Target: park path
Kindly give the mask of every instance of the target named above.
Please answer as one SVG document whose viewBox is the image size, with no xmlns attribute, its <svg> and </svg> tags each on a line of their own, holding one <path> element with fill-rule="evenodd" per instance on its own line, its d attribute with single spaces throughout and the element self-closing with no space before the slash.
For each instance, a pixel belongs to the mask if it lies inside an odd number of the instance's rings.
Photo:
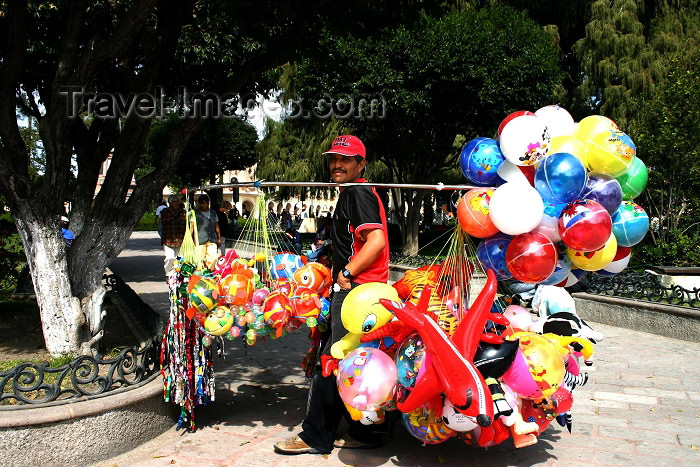
<svg viewBox="0 0 700 467">
<path fill-rule="evenodd" d="M 197 432 L 189 433 L 173 428 L 135 449 L 95 465 L 100 467 L 177 465 L 182 466 L 344 466 L 431 466 L 446 465 L 501 466 L 546 465 L 577 466 L 618 465 L 671 466 L 700 465 L 700 344 L 687 342 L 593 323 L 595 329 L 604 333 L 606 339 L 595 346 L 594 365 L 587 369 L 591 378 L 586 386 L 575 388 L 572 434 L 553 422 L 535 445 L 516 450 L 510 440 L 489 449 L 474 448 L 454 438 L 442 444 L 423 446 L 400 426 L 396 427 L 393 440 L 384 447 L 371 450 L 336 449 L 328 456 L 315 455 L 285 456 L 274 454 L 272 444 L 297 433 L 304 414 L 308 385 L 298 365 L 309 344 L 302 330 L 277 340 L 267 340 L 247 349 L 238 341 L 226 341 L 225 360 L 215 361 L 216 379 L 216 401 L 196 411 Z M 167 297 L 162 265 L 162 254 L 156 232 L 135 232 L 125 249 L 111 267 L 148 303 L 161 313 L 167 314 Z"/>
</svg>

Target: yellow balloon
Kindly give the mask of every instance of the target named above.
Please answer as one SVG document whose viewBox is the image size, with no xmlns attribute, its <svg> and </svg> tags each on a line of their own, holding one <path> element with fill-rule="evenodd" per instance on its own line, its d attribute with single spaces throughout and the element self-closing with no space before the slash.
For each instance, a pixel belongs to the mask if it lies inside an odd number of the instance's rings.
<svg viewBox="0 0 700 467">
<path fill-rule="evenodd" d="M 549 155 L 557 153 L 568 153 L 573 155 L 579 159 L 586 167 L 587 165 L 585 158 L 585 147 L 582 141 L 576 135 L 567 135 L 563 136 L 559 136 L 551 138 L 550 146 L 548 152 Z"/>
<path fill-rule="evenodd" d="M 603 247 L 598 250 L 590 252 L 586 252 L 567 248 L 567 256 L 575 267 L 588 271 L 596 271 L 602 269 L 612 262 L 615 256 L 617 249 L 617 241 L 614 235 L 612 233 L 610 237 Z"/>
<path fill-rule="evenodd" d="M 581 120 L 575 127 L 574 134 L 580 141 L 584 142 L 590 139 L 594 136 L 601 133 L 605 133 L 612 130 L 619 131 L 619 128 L 614 121 L 606 117 L 599 115 L 591 115 Z"/>
<path fill-rule="evenodd" d="M 505 380 L 507 384 L 522 397 L 534 400 L 550 396 L 561 386 L 565 373 L 565 366 L 563 358 L 556 346 L 551 341 L 539 334 L 530 332 L 516 332 L 509 339 L 519 339 L 519 348 L 530 375 L 531 380 L 526 380 L 523 374 L 518 375 L 522 378 L 518 381 Z"/>
<path fill-rule="evenodd" d="M 204 327 L 206 331 L 213 335 L 222 335 L 229 331 L 233 325 L 234 321 L 234 316 L 229 307 L 224 306 L 220 306 L 213 310 L 213 312 L 208 314 L 204 321 Z"/>
<path fill-rule="evenodd" d="M 614 177 L 618 177 L 628 171 L 634 160 L 636 153 L 636 148 L 630 137 L 621 131 L 610 130 L 595 135 L 586 142 L 585 147 L 584 156 L 588 167 L 590 171 L 609 175 Z"/>
</svg>

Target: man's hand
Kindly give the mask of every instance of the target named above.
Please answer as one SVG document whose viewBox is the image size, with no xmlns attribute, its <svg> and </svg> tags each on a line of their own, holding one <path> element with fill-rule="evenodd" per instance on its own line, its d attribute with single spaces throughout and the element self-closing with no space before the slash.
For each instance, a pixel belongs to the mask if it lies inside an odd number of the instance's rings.
<svg viewBox="0 0 700 467">
<path fill-rule="evenodd" d="M 346 290 L 350 290 L 351 288 L 351 283 L 350 279 L 347 278 L 341 274 L 338 274 L 338 276 L 336 282 L 341 289 Z"/>
</svg>

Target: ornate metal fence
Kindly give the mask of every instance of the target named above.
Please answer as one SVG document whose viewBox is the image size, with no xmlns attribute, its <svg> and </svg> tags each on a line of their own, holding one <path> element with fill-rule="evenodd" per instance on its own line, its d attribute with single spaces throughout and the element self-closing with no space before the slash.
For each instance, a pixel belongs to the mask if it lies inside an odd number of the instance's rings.
<svg viewBox="0 0 700 467">
<path fill-rule="evenodd" d="M 613 276 L 602 276 L 595 274 L 588 274 L 587 293 L 620 297 L 694 308 L 700 308 L 700 288 L 690 290 L 678 285 L 665 286 L 662 282 L 662 276 L 648 271 L 632 271 L 623 271 L 623 272 Z"/>
<path fill-rule="evenodd" d="M 48 362 L 36 363 L 24 363 L 0 374 L 0 411 L 25 407 L 31 407 L 52 402 L 69 402 L 93 397 L 150 381 L 159 374 L 160 343 L 159 332 L 163 329 L 158 317 L 117 275 L 104 276 L 105 284 L 112 293 L 118 293 L 128 307 L 127 311 L 138 321 L 144 332 L 153 337 L 143 345 L 122 350 L 118 356 L 111 358 L 105 358 L 101 355 L 93 356 L 81 356 L 69 363 L 57 368 L 50 368 Z"/>
</svg>

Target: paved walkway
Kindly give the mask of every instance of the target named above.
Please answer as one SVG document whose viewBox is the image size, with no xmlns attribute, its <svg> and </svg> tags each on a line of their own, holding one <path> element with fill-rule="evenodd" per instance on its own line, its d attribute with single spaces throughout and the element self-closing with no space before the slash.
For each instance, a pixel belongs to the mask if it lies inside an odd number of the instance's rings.
<svg viewBox="0 0 700 467">
<path fill-rule="evenodd" d="M 700 344 L 687 342 L 598 324 L 594 328 L 605 334 L 606 340 L 595 347 L 594 366 L 588 369 L 591 378 L 588 384 L 574 391 L 573 430 L 571 434 L 554 422 L 533 446 L 515 450 L 510 440 L 489 449 L 471 447 L 454 438 L 441 445 L 423 446 L 400 426 L 396 427 L 393 442 L 382 448 L 371 450 L 335 450 L 328 456 L 315 455 L 283 456 L 273 453 L 272 444 L 298 432 L 304 413 L 308 387 L 298 364 L 309 345 L 302 330 L 278 340 L 262 342 L 246 350 L 240 341 L 227 341 L 226 360 L 216 362 L 216 401 L 196 411 L 197 432 L 191 433 L 172 429 L 132 451 L 102 462 L 99 466 L 142 466 L 165 465 L 196 466 L 247 466 L 266 465 L 289 466 L 420 466 L 457 465 L 495 466 L 514 465 L 610 465 L 679 466 L 700 464 Z M 111 269 L 120 275 L 148 302 L 166 313 L 167 300 L 157 233 L 136 232 Z"/>
</svg>

